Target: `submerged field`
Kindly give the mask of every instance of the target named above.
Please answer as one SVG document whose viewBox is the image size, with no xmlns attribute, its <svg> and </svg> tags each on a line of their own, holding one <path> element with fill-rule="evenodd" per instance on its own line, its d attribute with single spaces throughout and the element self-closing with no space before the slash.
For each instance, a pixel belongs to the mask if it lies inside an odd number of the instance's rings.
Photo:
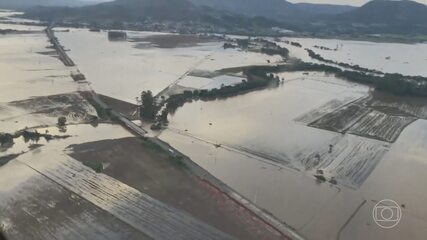
<svg viewBox="0 0 427 240">
<path fill-rule="evenodd" d="M 367 209 L 372 208 L 373 203 L 382 199 L 372 192 L 373 185 L 377 187 L 383 198 L 390 196 L 404 203 L 414 200 L 398 193 L 398 189 L 390 186 L 383 190 L 381 186 L 390 185 L 381 180 L 383 161 L 388 162 L 395 158 L 397 149 L 402 149 L 401 142 L 409 138 L 415 129 L 419 129 L 417 142 L 406 151 L 414 152 L 406 159 L 416 159 L 411 165 L 415 166 L 427 153 L 418 146 L 427 135 L 421 128 L 425 122 L 423 114 L 426 106 L 422 99 L 400 98 L 371 92 L 368 88 L 318 73 L 283 73 L 279 76 L 285 79 L 284 84 L 277 88 L 212 102 L 197 101 L 180 108 L 170 119 L 170 127 L 159 136 L 190 156 L 195 161 L 254 202 L 287 223 L 309 239 L 330 239 L 339 233 L 342 239 L 352 239 L 369 238 L 379 233 Z M 356 224 L 343 225 L 353 214 L 357 214 L 358 220 L 370 225 L 355 237 L 351 234 Z M 318 169 L 322 170 L 327 180 L 335 179 L 338 184 L 328 183 L 319 184 L 313 176 Z M 407 222 L 424 223 L 415 215 L 407 213 Z M 423 179 L 424 175 L 413 175 L 408 172 L 405 179 Z M 405 227 L 399 231 L 404 235 L 410 234 L 411 230 Z M 415 238 L 420 238 L 424 232 L 418 229 Z M 386 235 L 390 239 L 400 239 L 392 234 Z M 422 189 L 415 188 L 410 191 L 415 194 Z M 405 174 L 403 170 L 390 170 Z M 311 214 L 301 215 L 303 211 Z M 378 182 L 369 181 L 374 178 Z"/>
<path fill-rule="evenodd" d="M 141 32 L 129 32 L 129 41 L 114 42 L 108 41 L 107 32 L 94 33 L 84 29 L 82 30 L 72 30 L 68 32 L 58 32 L 57 36 L 63 45 L 70 50 L 69 55 L 77 62 L 80 69 L 90 81 L 92 87 L 102 94 L 130 102 L 135 103 L 135 98 L 139 96 L 142 91 L 150 90 L 156 95 L 168 87 L 184 81 L 182 86 L 192 88 L 202 88 L 211 85 L 215 86 L 216 81 L 212 81 L 209 77 L 199 77 L 195 80 L 190 76 L 193 70 L 202 70 L 206 72 L 210 72 L 229 67 L 257 64 L 266 64 L 267 60 L 278 61 L 280 57 L 272 57 L 261 54 L 251 53 L 235 50 L 223 50 L 223 41 L 205 40 L 197 40 L 197 37 L 179 39 L 181 44 L 169 46 L 171 41 L 174 40 L 173 35 L 159 33 Z M 144 47 L 140 46 L 144 43 Z"/>
<path fill-rule="evenodd" d="M 17 136 L 14 144 L 0 149 L 0 228 L 13 239 L 221 239 L 284 239 L 277 232 L 211 186 L 202 181 L 163 152 L 159 152 L 117 125 L 103 124 L 86 125 L 97 113 L 97 109 L 87 101 L 82 93 L 93 90 L 103 95 L 102 99 L 114 109 L 132 119 L 137 119 L 136 104 L 141 91 L 151 90 L 155 95 L 166 96 L 186 90 L 209 89 L 240 83 L 245 77 L 242 72 L 233 73 L 221 71 L 226 68 L 256 65 L 272 65 L 284 61 L 282 57 L 234 49 L 224 49 L 222 40 L 160 33 L 130 32 L 128 41 L 108 41 L 107 32 L 91 32 L 86 29 L 73 29 L 55 33 L 78 67 L 66 68 L 58 60 L 43 32 L 0 36 L 0 68 L 7 77 L 0 82 L 0 132 L 13 133 L 27 128 L 65 138 L 30 140 Z M 373 91 L 370 87 L 350 82 L 319 72 L 288 72 L 277 74 L 282 80 L 279 86 L 223 99 L 187 103 L 169 116 L 169 126 L 162 131 L 152 133 L 189 157 L 195 162 L 256 205 L 308 239 L 422 239 L 426 234 L 427 211 L 424 207 L 427 196 L 421 183 L 426 182 L 427 105 L 424 99 L 394 96 Z M 388 72 L 396 71 L 410 75 L 426 75 L 419 54 L 414 57 L 409 53 L 425 51 L 425 45 L 396 45 L 348 41 L 309 39 L 290 39 L 310 48 L 319 45 L 337 50 L 316 50 L 328 58 Z M 371 215 L 374 203 L 386 198 L 393 199 L 402 204 L 404 217 L 398 227 L 391 231 L 383 231 L 375 225 Z M 279 42 L 291 50 L 289 55 L 312 62 L 305 49 Z M 74 82 L 69 74 L 78 69 L 86 76 L 87 81 Z M 63 115 L 71 125 L 64 129 L 56 127 L 57 121 Z M 381 49 L 380 54 L 366 62 L 374 47 Z M 324 172 L 325 182 L 318 181 L 314 176 L 320 170 Z M 407 50 L 399 59 L 400 47 Z"/>
<path fill-rule="evenodd" d="M 313 50 L 321 55 L 326 59 L 354 65 L 359 65 L 362 67 L 373 69 L 388 73 L 398 73 L 411 76 L 427 76 L 427 71 L 425 67 L 427 63 L 427 43 L 414 44 L 394 43 L 380 43 L 364 41 L 357 41 L 330 39 L 296 38 L 286 38 L 286 40 L 294 41 L 301 44 L 303 48 L 294 48 L 288 45 L 287 46 L 294 49 L 292 55 L 305 60 L 314 61 L 308 57 L 304 48 L 308 48 Z M 319 47 L 324 47 L 327 49 L 319 49 Z"/>
<path fill-rule="evenodd" d="M 283 235 L 204 180 L 198 178 L 178 163 L 169 159 L 169 154 L 157 152 L 136 138 L 121 126 L 102 123 L 97 106 L 87 100 L 88 92 L 92 91 L 91 82 L 84 81 L 74 82 L 70 74 L 85 67 L 66 67 L 59 62 L 43 31 L 31 33 L 7 35 L 0 37 L 0 45 L 6 46 L 0 50 L 0 67 L 8 78 L 0 81 L 0 131 L 2 138 L 0 150 L 0 230 L 10 239 L 222 239 L 286 239 Z M 111 107 L 128 116 L 135 116 L 136 106 L 113 98 L 118 96 L 108 91 L 110 96 L 101 96 Z M 173 73 L 158 90 L 174 82 L 180 73 Z M 89 151 L 94 149 L 99 155 L 89 157 L 95 163 L 84 160 Z M 173 56 L 171 64 L 193 57 L 183 56 Z M 128 85 L 125 91 L 140 92 L 135 85 Z M 60 117 L 65 118 L 65 126 L 58 125 Z M 9 137 L 13 140 L 3 144 L 3 136 Z M 133 96 L 122 94 L 122 99 L 133 99 Z M 124 157 L 128 162 L 113 162 Z M 138 51 L 129 42 L 130 51 Z M 99 75 L 93 76 L 89 79 L 100 80 Z M 127 71 L 121 71 L 118 75 L 125 76 Z M 175 188 L 179 182 L 181 188 L 178 192 Z M 108 161 L 96 162 L 107 157 Z M 151 179 L 151 184 L 147 184 L 146 179 Z M 140 71 L 134 74 L 140 78 Z M 126 85 L 119 83 L 113 87 Z M 136 170 L 131 173 L 128 168 Z M 143 85 L 150 88 L 154 85 Z"/>
</svg>

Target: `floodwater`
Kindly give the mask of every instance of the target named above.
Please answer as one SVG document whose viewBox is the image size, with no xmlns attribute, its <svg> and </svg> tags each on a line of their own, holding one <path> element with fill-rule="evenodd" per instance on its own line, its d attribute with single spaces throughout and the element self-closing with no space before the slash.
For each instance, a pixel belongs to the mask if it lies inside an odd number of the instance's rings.
<svg viewBox="0 0 427 240">
<path fill-rule="evenodd" d="M 171 117 L 169 128 L 173 130 L 187 130 L 188 134 L 193 135 L 236 148 L 250 150 L 285 164 L 297 165 L 294 160 L 307 148 L 320 147 L 335 138 L 336 134 L 327 131 L 308 128 L 304 125 L 295 123 L 294 119 L 313 109 L 318 108 L 329 101 L 337 99 L 345 103 L 362 97 L 368 93 L 369 88 L 343 81 L 321 74 L 313 73 L 309 77 L 299 72 L 293 73 L 281 74 L 281 78 L 285 78 L 286 83 L 277 88 L 252 93 L 228 99 L 208 102 L 199 101 L 188 104 L 181 108 Z M 300 166 L 292 166 L 298 168 Z"/>
<path fill-rule="evenodd" d="M 300 58 L 306 61 L 311 61 L 308 56 L 304 48 L 311 49 L 325 58 L 331 60 L 355 65 L 388 73 L 399 73 L 411 76 L 422 76 L 427 77 L 427 43 L 412 44 L 394 43 L 382 43 L 344 40 L 330 39 L 298 38 L 285 38 L 290 41 L 299 42 L 303 47 L 299 48 L 284 44 L 284 46 L 289 47 L 292 56 Z M 323 50 L 313 47 L 317 45 L 332 49 L 337 49 L 337 51 L 327 50 Z"/>
<path fill-rule="evenodd" d="M 18 24 L 6 24 L 0 23 L 0 29 L 29 30 L 33 31 L 30 33 L 16 33 L 0 35 L 0 70 L 3 76 L 0 82 L 0 132 L 7 132 L 11 133 L 29 127 L 48 125 L 55 125 L 58 116 L 51 115 L 41 114 L 50 108 L 52 112 L 56 111 L 58 115 L 61 109 L 70 108 L 69 104 L 42 99 L 47 96 L 65 94 L 76 95 L 75 91 L 85 91 L 90 89 L 87 83 L 80 83 L 74 82 L 69 73 L 75 69 L 65 67 L 56 57 L 55 51 L 51 48 L 49 48 L 50 44 L 43 30 L 45 28 L 38 26 L 30 26 Z M 7 17 L 19 13 L 15 12 L 0 12 L 0 16 Z M 6 19 L 6 21 L 13 20 L 18 20 L 21 22 L 27 22 L 26 20 L 16 19 Z M 36 104 L 35 100 L 27 100 L 35 97 L 40 104 Z M 16 104 L 25 101 L 29 104 Z M 80 120 L 75 121 L 70 121 L 75 123 Z M 34 103 L 32 107 L 30 103 Z"/>
<path fill-rule="evenodd" d="M 421 182 L 425 181 L 426 155 L 427 121 L 419 120 L 407 127 L 394 144 L 348 134 L 343 134 L 310 127 L 303 123 L 306 117 L 314 117 L 322 111 L 330 111 L 346 104 L 365 98 L 370 92 L 369 88 L 318 73 L 296 73 L 283 73 L 279 76 L 285 79 L 284 83 L 277 88 L 254 92 L 231 98 L 209 102 L 197 101 L 185 105 L 177 110 L 170 118 L 169 128 L 160 135 L 162 139 L 186 154 L 196 162 L 262 208 L 271 213 L 309 239 L 355 239 L 424 239 L 426 232 L 426 218 L 424 204 L 427 198 Z M 372 209 L 376 202 L 388 198 L 393 199 L 406 207 L 403 211 L 404 216 L 398 230 L 384 231 L 373 222 Z M 317 168 L 323 169 L 326 177 L 333 177 L 338 181 L 337 185 L 326 183 L 319 184 L 313 176 Z M 320 164 L 314 163 L 317 153 L 322 159 Z M 330 144 L 335 146 L 330 154 L 327 149 Z M 314 109 L 316 114 L 307 114 Z"/>
<path fill-rule="evenodd" d="M 0 86 L 0 102 L 7 102 L 25 99 L 31 96 L 41 96 L 69 92 L 76 89 L 76 85 L 71 79 L 69 70 L 64 67 L 60 61 L 52 57 L 41 53 L 52 50 L 46 48 L 49 44 L 43 32 L 32 34 L 17 34 L 5 35 L 0 37 L 0 70 L 3 76 Z"/>
<path fill-rule="evenodd" d="M 345 81 L 320 73 L 307 73 L 298 72 L 278 74 L 285 81 L 278 87 L 209 102 L 197 101 L 185 105 L 170 116 L 170 127 L 160 134 L 160 138 L 190 157 L 194 161 L 250 200 L 309 239 L 423 239 L 427 234 L 427 209 L 423 206 L 427 199 L 427 194 L 422 183 L 427 180 L 427 120 L 417 120 L 406 127 L 394 143 L 306 126 L 322 115 L 369 96 L 372 92 L 368 87 Z M 207 89 L 240 82 L 241 76 L 218 75 L 213 73 L 224 68 L 280 62 L 282 58 L 230 49 L 224 50 L 221 42 L 206 42 L 195 45 L 174 48 L 142 47 L 136 42 L 109 42 L 106 31 L 98 33 L 72 28 L 70 32 L 57 32 L 58 37 L 96 92 L 130 102 L 135 102 L 141 91 L 150 90 L 156 94 L 175 84 L 188 88 Z M 10 103 L 48 95 L 69 93 L 90 89 L 87 83 L 75 83 L 70 77 L 71 68 L 64 67 L 61 62 L 49 55 L 48 42 L 43 33 L 0 35 L 0 69 L 5 77 L 0 83 L 0 131 L 11 132 L 29 127 L 55 124 L 55 118 L 37 113 Z M 53 188 L 57 194 L 71 198 L 76 195 L 61 195 L 64 190 L 40 175 L 39 171 L 64 184 L 69 192 L 79 192 L 90 186 L 80 185 L 66 174 L 84 171 L 83 179 L 93 180 L 85 168 L 67 157 L 63 149 L 70 144 L 129 136 L 120 126 L 102 125 L 96 128 L 87 125 L 69 126 L 67 133 L 74 136 L 68 139 L 40 143 L 46 146 L 24 155 L 0 168 L 0 210 L 10 202 L 20 198 L 22 206 L 31 207 L 31 189 L 46 196 Z M 426 44 L 413 45 L 313 39 L 292 39 L 311 49 L 316 45 L 332 48 L 339 46 L 337 51 L 313 49 L 326 58 L 389 72 L 427 76 L 424 57 L 427 50 Z M 78 216 L 70 221 L 91 237 L 90 227 L 106 232 L 105 236 L 114 236 L 115 229 L 108 231 L 99 227 L 103 225 L 121 226 L 116 220 L 102 216 L 89 202 L 113 212 L 122 220 L 133 222 L 140 219 L 130 219 L 123 215 L 117 199 L 111 202 L 85 194 L 86 200 L 73 201 L 71 205 L 90 204 L 90 212 L 70 212 Z M 402 222 L 395 228 L 386 231 L 377 226 L 372 219 L 372 209 L 376 202 L 387 198 L 393 199 L 404 206 Z M 29 150 L 30 144 L 17 139 L 16 144 L 1 155 Z M 338 184 L 317 182 L 313 175 L 319 167 L 324 170 L 327 181 L 334 177 Z M 17 220 L 9 210 L 8 218 L 0 223 L 1 228 L 12 231 Z M 288 46 L 292 55 L 307 61 L 312 61 L 304 49 Z M 135 193 L 111 179 L 101 179 L 107 183 L 119 187 L 121 196 Z M 160 34 L 128 32 L 130 36 L 145 37 Z M 43 209 L 51 208 L 61 199 L 53 199 L 54 205 L 49 201 L 43 202 Z M 133 240 L 132 229 L 124 229 L 121 235 Z M 53 224 L 54 220 L 42 215 L 39 220 Z M 106 223 L 90 225 L 105 218 Z M 52 135 L 57 128 L 48 128 Z M 202 76 L 196 72 L 204 72 L 207 76 Z M 59 169 L 65 172 L 56 172 L 51 169 Z"/>
<path fill-rule="evenodd" d="M 195 46 L 172 48 L 160 48 L 149 46 L 141 48 L 138 42 L 124 41 L 108 41 L 107 32 L 97 33 L 79 29 L 71 29 L 71 32 L 58 32 L 57 36 L 62 44 L 70 50 L 69 55 L 77 64 L 80 70 L 84 73 L 94 89 L 99 93 L 130 102 L 135 103 L 135 98 L 139 96 L 142 91 L 151 90 L 155 95 L 170 85 L 186 78 L 191 71 L 198 69 L 208 71 L 219 70 L 223 68 L 257 64 L 266 64 L 267 60 L 276 61 L 280 59 L 254 53 L 248 53 L 231 49 L 223 50 L 223 42 L 213 42 L 201 43 Z M 159 35 L 161 33 L 154 33 L 146 32 L 142 33 L 128 32 L 129 37 L 140 38 Z"/>
<path fill-rule="evenodd" d="M 69 188 L 65 182 L 71 178 L 77 181 L 73 186 L 77 187 L 77 182 L 91 181 L 87 178 L 95 177 L 96 173 L 66 155 L 64 151 L 68 145 L 107 139 L 114 139 L 132 136 L 129 132 L 118 125 L 100 125 L 95 128 L 89 125 L 79 125 L 77 126 L 68 126 L 67 134 L 73 137 L 60 140 L 53 140 L 49 142 L 40 141 L 44 146 L 29 152 L 8 163 L 0 168 L 1 179 L 0 184 L 0 209 L 1 215 L 0 226 L 6 235 L 11 239 L 130 239 L 150 239 L 137 230 L 124 223 L 123 220 L 107 211 L 118 203 L 111 199 L 103 204 L 93 199 L 89 201 L 87 197 L 81 197 L 83 192 L 94 192 L 83 186 L 73 189 Z M 105 178 L 103 183 L 110 187 L 115 184 L 115 191 L 126 191 L 127 187 L 111 179 Z M 39 133 L 48 130 L 52 134 L 64 135 L 55 127 L 38 129 Z M 30 145 L 19 139 L 15 144 L 14 149 L 24 149 Z M 104 180 L 98 179 L 98 184 Z"/>
<path fill-rule="evenodd" d="M 0 29 L 3 30 L 8 30 L 29 31 L 41 31 L 45 28 L 41 26 L 25 25 L 25 23 L 36 24 L 34 23 L 39 23 L 39 21 L 19 18 L 19 15 L 23 13 L 21 12 L 10 11 L 4 10 L 6 11 L 0 11 Z M 11 24 L 7 22 L 13 22 L 18 24 Z"/>
<path fill-rule="evenodd" d="M 62 94 L 88 89 L 88 85 L 84 83 L 75 83 L 70 76 L 70 70 L 63 66 L 61 62 L 55 58 L 44 53 L 53 50 L 45 48 L 49 45 L 44 32 L 29 34 L 18 34 L 4 35 L 0 37 L 0 70 L 3 76 L 0 82 L 0 132 L 11 132 L 28 127 L 44 125 L 50 125 L 55 123 L 56 118 L 46 116 L 41 114 L 29 115 L 42 107 L 30 109 L 18 108 L 9 102 L 25 100 L 33 97 L 37 97 Z"/>
</svg>

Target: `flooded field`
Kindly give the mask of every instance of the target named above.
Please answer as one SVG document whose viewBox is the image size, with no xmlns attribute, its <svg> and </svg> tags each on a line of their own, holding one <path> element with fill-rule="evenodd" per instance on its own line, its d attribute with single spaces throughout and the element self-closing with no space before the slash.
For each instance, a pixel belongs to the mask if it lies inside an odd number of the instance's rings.
<svg viewBox="0 0 427 240">
<path fill-rule="evenodd" d="M 161 170 L 154 166 L 146 171 L 145 179 L 153 177 L 152 192 L 145 188 L 135 189 L 141 186 L 141 177 L 130 183 L 124 175 L 111 177 L 106 174 L 98 174 L 87 165 L 70 157 L 72 151 L 67 146 L 102 141 L 101 148 L 109 145 L 103 142 L 111 141 L 116 146 L 120 145 L 118 138 L 134 141 L 135 154 L 127 163 L 132 164 L 138 161 L 143 145 L 120 125 L 97 124 L 84 125 L 97 117 L 97 110 L 87 101 L 82 93 L 93 90 L 86 81 L 74 82 L 70 75 L 79 68 L 62 66 L 43 31 L 30 33 L 20 33 L 2 36 L 0 42 L 4 47 L 0 52 L 0 67 L 9 77 L 1 82 L 0 97 L 0 131 L 3 136 L 14 138 L 12 142 L 0 145 L 0 229 L 11 239 L 217 239 L 283 239 L 280 233 L 261 222 L 253 214 L 231 200 L 206 182 L 198 179 L 183 168 L 173 167 L 166 156 Z M 221 49 L 222 45 L 216 41 L 211 47 L 209 42 L 204 42 L 197 47 L 195 56 L 172 56 L 171 64 L 187 58 L 199 61 L 197 53 L 205 59 L 206 48 L 213 47 Z M 127 106 L 123 111 L 134 115 L 136 106 L 110 98 L 115 94 L 101 97 L 116 107 Z M 236 80 L 232 77 L 215 76 L 208 85 L 220 86 Z M 164 187 L 182 181 L 182 191 L 165 194 Z M 159 90 L 173 83 L 180 74 L 174 72 Z M 141 51 L 129 42 L 122 42 L 133 54 Z M 153 168 L 161 175 L 165 169 L 174 174 L 167 176 L 151 176 Z M 163 179 L 165 185 L 159 190 L 155 177 Z M 64 117 L 68 126 L 57 126 L 60 117 Z M 194 69 L 193 65 L 185 65 L 182 79 L 186 77 L 187 68 Z M 124 100 L 132 99 L 132 95 L 121 95 Z M 114 167 L 111 163 L 105 163 L 102 168 Z M 127 89 L 138 91 L 131 83 Z M 12 39 L 17 45 L 7 46 Z M 124 67 L 119 63 L 115 62 L 115 66 Z M 121 76 L 125 76 L 127 72 L 120 72 Z M 157 164 L 156 159 L 151 159 L 152 163 Z M 133 33 L 139 36 L 147 33 Z M 158 156 L 154 152 L 149 157 Z M 140 176 L 138 172 L 134 172 L 134 176 Z M 246 60 L 239 59 L 236 64 Z M 109 160 L 113 160 L 110 151 Z M 141 72 L 135 72 L 139 77 Z M 154 84 L 159 84 L 155 78 Z"/>
<path fill-rule="evenodd" d="M 340 239 L 360 239 L 375 238 L 380 231 L 373 221 L 371 209 L 377 201 L 389 197 L 405 204 L 406 194 L 399 194 L 399 187 L 392 187 L 392 176 L 379 180 L 384 174 L 383 165 L 387 164 L 390 172 L 396 172 L 388 162 L 395 160 L 395 152 L 403 148 L 400 143 L 409 137 L 416 137 L 414 145 L 409 147 L 411 152 L 405 163 L 413 166 L 420 165 L 427 152 L 419 145 L 424 145 L 427 134 L 422 126 L 426 125 L 423 115 L 426 104 L 420 99 L 398 98 L 371 92 L 368 88 L 318 73 L 283 73 L 279 76 L 285 79 L 284 84 L 277 88 L 210 102 L 197 101 L 180 108 L 170 119 L 170 127 L 159 136 L 191 157 L 195 161 L 261 207 L 288 224 L 309 239 Z M 397 237 L 389 232 L 381 233 L 389 239 L 399 239 L 403 236 L 421 240 L 425 233 L 419 228 L 415 234 L 409 223 L 424 224 L 426 220 L 404 210 L 406 217 Z M 417 181 L 426 177 L 395 169 L 407 179 Z M 319 183 L 314 177 L 318 169 L 323 170 L 327 183 Z M 421 186 L 411 188 L 410 193 L 426 199 L 417 193 L 423 190 Z M 372 192 L 376 186 L 381 195 Z M 354 213 L 357 217 L 357 228 L 353 218 Z M 423 208 L 419 202 L 414 208 Z M 353 235 L 355 228 L 359 231 L 357 235 Z M 359 226 L 364 226 L 363 232 Z"/>
<path fill-rule="evenodd" d="M 2 179 L 0 183 L 0 198 L 1 220 L 0 225 L 5 233 L 12 239 L 23 239 L 70 238 L 79 236 L 84 239 L 109 239 L 123 235 L 137 240 L 140 233 L 124 224 L 119 220 L 104 212 L 76 194 L 65 189 L 32 167 L 18 159 L 0 167 Z M 64 140 L 58 140 L 48 143 L 44 141 L 38 142 L 45 147 L 36 149 L 24 155 L 30 161 L 36 161 L 40 164 L 44 163 L 44 166 L 54 166 L 46 163 L 45 159 L 49 159 L 54 162 L 65 157 L 61 149 L 65 147 L 71 142 L 76 141 L 80 138 L 87 139 L 101 139 L 105 137 L 115 138 L 122 136 L 128 136 L 128 134 L 120 128 L 109 126 L 105 126 L 93 130 L 91 136 L 82 134 L 93 127 L 69 127 L 69 134 L 80 136 Z M 26 148 L 33 143 L 20 139 L 15 141 L 12 151 Z M 64 134 L 53 128 L 47 129 L 55 134 Z M 102 134 L 102 129 L 108 130 L 108 134 Z M 100 236 L 97 231 L 103 232 Z M 21 224 L 24 222 L 28 223 L 28 225 Z"/>
<path fill-rule="evenodd" d="M 415 76 L 427 76 L 427 70 L 425 67 L 427 63 L 427 43 L 414 44 L 392 43 L 381 43 L 357 41 L 330 39 L 298 38 L 286 38 L 284 39 L 300 43 L 302 48 L 293 47 L 287 44 L 284 46 L 289 46 L 291 51 L 291 55 L 302 59 L 305 61 L 310 60 L 304 48 L 308 48 L 319 54 L 326 59 L 377 70 L 388 73 L 400 73 L 404 75 Z M 330 50 L 316 48 L 315 46 L 321 47 L 325 47 Z"/>
<path fill-rule="evenodd" d="M 96 128 L 89 125 L 81 126 L 69 126 L 68 133 L 74 136 L 67 139 L 51 142 L 42 148 L 21 156 L 13 162 L 2 167 L 0 171 L 6 172 L 13 168 L 21 174 L 17 175 L 1 174 L 7 180 L 0 182 L 0 207 L 2 215 L 0 226 L 11 239 L 53 239 L 57 238 L 70 239 L 80 235 L 83 239 L 123 239 L 130 237 L 134 239 L 170 239 L 170 236 L 182 236 L 178 239 L 186 239 L 194 237 L 198 239 L 233 239 L 225 234 L 204 224 L 181 212 L 169 207 L 145 194 L 103 174 L 99 174 L 75 160 L 67 156 L 64 152 L 65 146 L 76 143 L 132 136 L 120 126 L 106 125 L 101 125 Z M 49 132 L 55 132 L 55 128 L 48 128 Z M 22 223 L 36 222 L 27 226 Z M 27 191 L 35 184 L 37 188 Z M 108 228 L 111 224 L 115 228 Z M 42 133 L 45 129 L 39 129 Z M 101 230 L 107 228 L 106 232 Z M 102 235 L 96 232 L 101 231 Z M 168 214 L 168 218 L 163 217 Z"/>
<path fill-rule="evenodd" d="M 96 115 L 93 108 L 86 103 L 75 91 L 87 91 L 89 88 L 87 84 L 74 82 L 70 76 L 70 70 L 63 66 L 61 62 L 51 56 L 39 53 L 48 50 L 49 44 L 44 34 L 42 32 L 35 34 L 17 34 L 7 35 L 0 37 L 0 69 L 5 76 L 0 83 L 0 131 L 16 131 L 28 127 L 55 124 L 59 116 L 68 116 L 69 122 L 78 122 L 88 118 L 88 115 Z"/>
<path fill-rule="evenodd" d="M 145 165 L 137 164 L 140 155 L 147 157 L 154 155 L 137 147 L 141 143 L 119 125 L 100 124 L 96 127 L 85 124 L 98 114 L 95 109 L 79 92 L 94 90 L 103 95 L 104 100 L 129 115 L 135 116 L 135 106 L 124 102 L 136 103 L 141 91 L 150 90 L 156 95 L 165 95 L 189 90 L 218 88 L 239 83 L 245 78 L 243 73 L 223 74 L 222 69 L 242 66 L 275 64 L 283 61 L 282 57 L 223 48 L 223 40 L 148 32 L 128 32 L 128 41 L 108 41 L 107 32 L 92 32 L 86 29 L 72 29 L 55 33 L 78 67 L 65 67 L 58 59 L 41 28 L 1 23 L 0 28 L 34 31 L 32 33 L 0 35 L 0 69 L 5 77 L 0 83 L 0 132 L 11 133 L 33 127 L 41 133 L 64 136 L 60 139 L 32 141 L 19 136 L 12 145 L 0 148 L 0 228 L 14 239 L 171 239 L 175 237 L 205 239 L 259 238 L 272 239 L 280 237 L 269 227 L 261 229 L 256 219 L 214 190 L 160 160 L 146 159 Z M 188 156 L 196 163 L 255 204 L 308 239 L 318 240 L 335 239 L 423 239 L 427 232 L 427 211 L 424 206 L 427 196 L 422 183 L 427 180 L 427 106 L 425 99 L 393 96 L 376 92 L 371 88 L 318 72 L 278 73 L 282 81 L 278 87 L 213 101 L 195 101 L 186 104 L 169 117 L 169 125 L 158 137 Z M 281 43 L 290 49 L 291 56 L 314 62 L 303 48 L 313 48 L 325 58 L 388 72 L 427 76 L 422 52 L 427 52 L 426 44 L 410 45 L 312 39 L 290 39 L 302 43 L 303 49 Z M 402 207 L 404 216 L 399 226 L 391 231 L 382 231 L 372 220 L 372 207 L 379 201 L 386 198 L 395 199 Z M 100 158 L 106 174 L 97 174 L 83 163 Z M 74 82 L 70 75 L 78 69 L 86 76 L 87 81 Z M 226 218 L 203 208 L 205 203 L 223 210 Z M 57 127 L 58 117 L 65 117 L 69 125 L 65 130 Z M 232 223 L 243 221 L 246 227 L 242 232 Z M 141 181 L 138 174 L 145 171 L 145 181 Z M 179 191 L 173 187 L 178 180 L 181 184 Z M 315 45 L 337 50 L 317 49 Z M 201 219 L 215 227 L 208 226 L 196 219 Z M 130 151 L 135 154 L 122 160 Z M 315 177 L 323 173 L 324 181 Z M 158 170 L 147 169 L 147 164 Z M 378 54 L 372 57 L 373 48 Z"/>
<path fill-rule="evenodd" d="M 214 71 L 229 67 L 257 64 L 267 64 L 267 60 L 276 61 L 281 59 L 277 57 L 271 57 L 260 54 L 244 52 L 232 49 L 224 50 L 222 41 L 203 41 L 196 44 L 192 38 L 189 44 L 185 44 L 189 39 L 181 39 L 181 43 L 176 46 L 166 46 L 170 40 L 170 35 L 163 34 L 163 39 L 161 33 L 139 32 L 129 32 L 129 41 L 108 41 L 107 32 L 94 33 L 87 30 L 72 30 L 68 32 L 58 32 L 57 35 L 61 43 L 70 50 L 69 54 L 89 80 L 93 88 L 99 93 L 133 103 L 142 91 L 150 90 L 156 95 L 166 88 L 183 80 L 194 70 Z M 183 84 L 187 87 L 197 88 L 201 85 L 189 81 Z M 202 78 L 202 86 L 211 84 L 212 80 L 208 78 Z M 143 48 L 141 42 L 145 43 Z"/>
</svg>

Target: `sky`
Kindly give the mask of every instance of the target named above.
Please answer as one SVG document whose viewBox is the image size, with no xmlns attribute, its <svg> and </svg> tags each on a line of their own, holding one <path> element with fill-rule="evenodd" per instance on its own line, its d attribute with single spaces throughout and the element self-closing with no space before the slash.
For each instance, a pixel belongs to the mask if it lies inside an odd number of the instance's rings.
<svg viewBox="0 0 427 240">
<path fill-rule="evenodd" d="M 334 4 L 347 5 L 360 6 L 364 4 L 370 0 L 289 0 L 287 1 L 295 3 L 300 2 L 318 3 L 325 4 Z M 105 1 L 113 1 L 111 0 L 81 0 L 84 1 L 92 1 L 92 2 L 96 1 L 100 2 Z M 414 0 L 416 1 L 427 5 L 427 0 Z M 216 0 L 211 0 L 214 1 Z"/>
<path fill-rule="evenodd" d="M 347 5 L 360 6 L 369 1 L 367 0 L 287 0 L 290 2 L 300 2 L 319 3 L 323 3 L 334 4 Z M 422 4 L 427 4 L 427 0 L 417 0 L 417 2 L 424 3 Z"/>
</svg>

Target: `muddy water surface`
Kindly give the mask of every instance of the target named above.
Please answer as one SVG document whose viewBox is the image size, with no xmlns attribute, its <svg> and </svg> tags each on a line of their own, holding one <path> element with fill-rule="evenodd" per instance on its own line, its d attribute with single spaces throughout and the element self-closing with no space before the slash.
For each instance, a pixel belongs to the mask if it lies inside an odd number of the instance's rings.
<svg viewBox="0 0 427 240">
<path fill-rule="evenodd" d="M 427 200 L 421 183 L 425 177 L 423 168 L 427 167 L 425 146 L 427 134 L 424 130 L 425 120 L 419 120 L 411 124 L 393 144 L 372 139 L 307 127 L 303 120 L 311 110 L 318 109 L 308 117 L 314 119 L 324 111 L 329 111 L 369 95 L 368 88 L 320 74 L 293 73 L 280 75 L 286 81 L 278 88 L 247 94 L 232 98 L 210 102 L 197 101 L 180 108 L 170 119 L 170 126 L 160 137 L 190 156 L 193 160 L 264 209 L 288 224 L 309 239 L 358 239 L 372 239 L 383 237 L 390 239 L 423 239 L 426 233 L 422 227 L 427 219 L 423 210 L 423 203 Z M 384 231 L 373 222 L 372 209 L 376 202 L 385 198 L 394 199 L 405 206 L 403 219 L 398 230 Z M 327 177 L 335 177 L 338 181 L 337 185 L 326 183 L 319 184 L 312 175 L 318 167 L 323 168 Z M 316 154 L 321 156 L 320 164 L 315 162 Z M 328 153 L 329 143 L 335 147 Z"/>
<path fill-rule="evenodd" d="M 304 47 L 298 48 L 288 45 L 291 51 L 291 55 L 302 59 L 306 61 L 310 60 L 303 48 L 310 48 L 325 58 L 331 60 L 355 65 L 359 65 L 363 67 L 382 71 L 388 73 L 400 73 L 406 75 L 420 75 L 426 77 L 427 73 L 427 47 L 426 43 L 413 44 L 393 43 L 380 43 L 361 41 L 340 40 L 332 39 L 297 38 L 284 38 L 287 40 L 298 42 Z M 323 50 L 313 47 L 317 45 L 333 49 L 338 49 L 335 51 L 327 50 Z"/>
<path fill-rule="evenodd" d="M 72 51 L 68 53 L 88 79 L 97 92 L 123 100 L 135 103 L 135 98 L 139 96 L 142 91 L 151 90 L 155 95 L 173 83 L 185 78 L 188 73 L 196 69 L 214 71 L 229 67 L 256 64 L 266 64 L 268 60 L 278 60 L 277 56 L 273 58 L 265 55 L 234 50 L 226 50 L 222 48 L 224 42 L 205 42 L 185 47 L 169 48 L 162 48 L 149 44 L 142 48 L 138 42 L 134 42 L 133 38 L 140 39 L 158 37 L 162 33 L 140 32 L 129 32 L 130 41 L 110 42 L 106 32 L 96 33 L 85 30 L 71 30 L 71 32 L 58 32 L 57 35 L 62 44 Z"/>
</svg>

